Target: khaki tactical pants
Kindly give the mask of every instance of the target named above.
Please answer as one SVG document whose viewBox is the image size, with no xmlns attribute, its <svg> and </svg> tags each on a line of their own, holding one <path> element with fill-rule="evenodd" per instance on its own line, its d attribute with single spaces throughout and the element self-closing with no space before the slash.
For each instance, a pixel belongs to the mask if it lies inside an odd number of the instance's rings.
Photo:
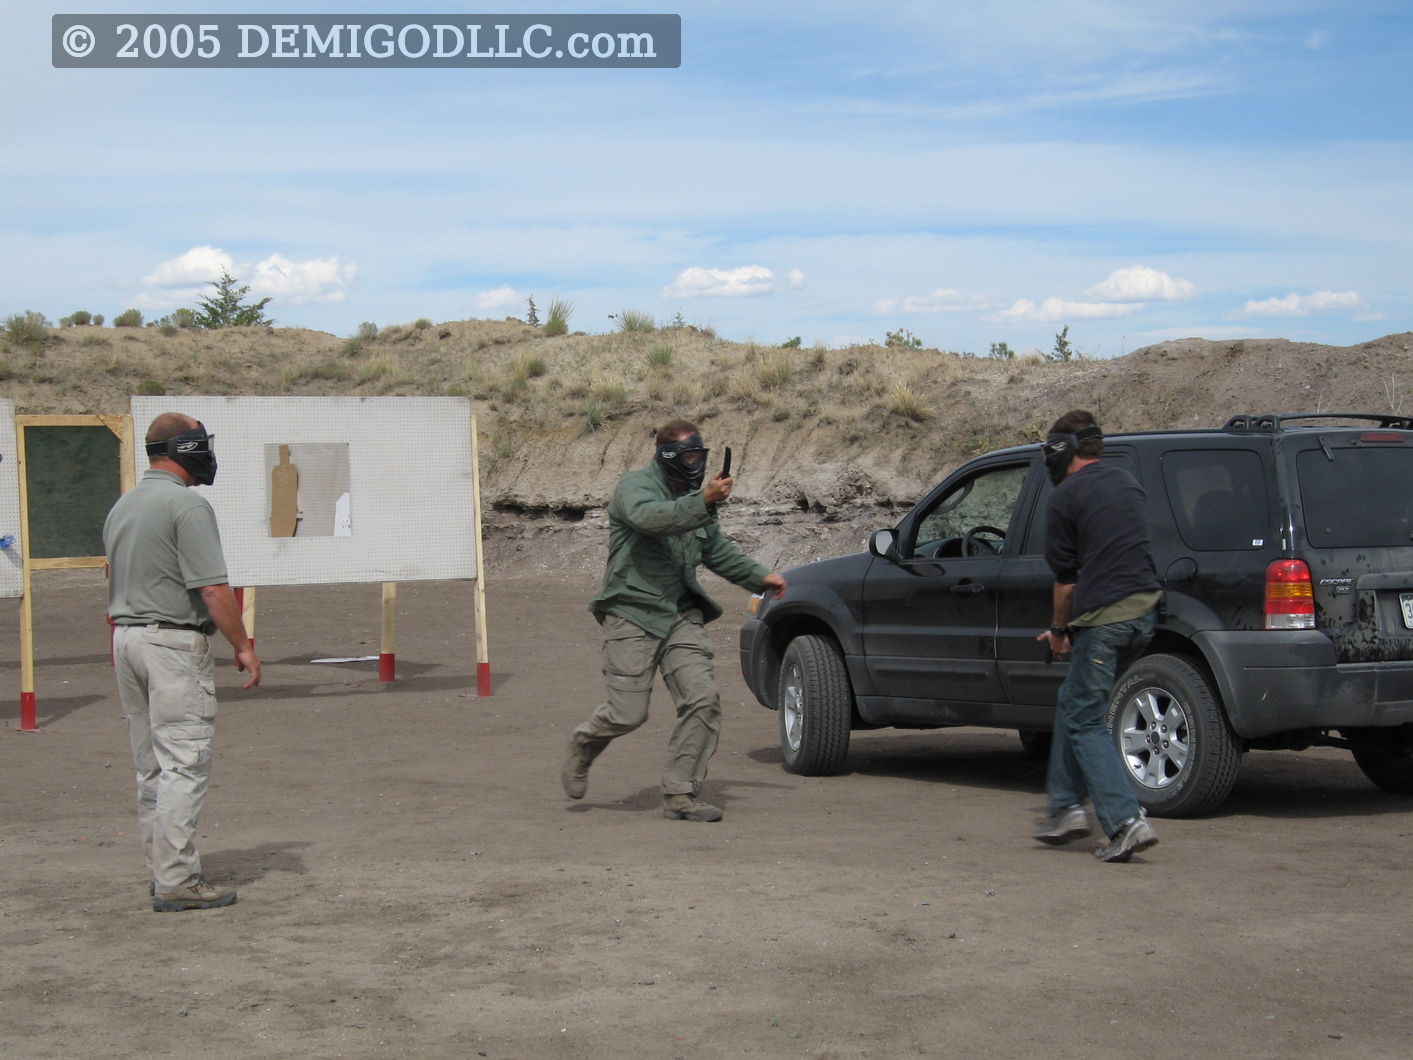
<svg viewBox="0 0 1413 1060">
<path fill-rule="evenodd" d="M 658 639 L 632 623 L 611 614 L 604 616 L 603 671 L 608 685 L 608 700 L 597 708 L 588 721 L 575 730 L 590 755 L 595 757 L 611 740 L 641 726 L 648 718 L 649 702 L 656 673 L 660 670 L 676 706 L 677 720 L 670 738 L 662 783 L 664 795 L 696 794 L 707 773 L 708 763 L 717 746 L 720 728 L 720 707 L 712 663 L 714 652 L 699 610 L 681 613 L 665 639 Z"/>
<path fill-rule="evenodd" d="M 146 862 L 158 892 L 177 891 L 203 875 L 194 840 L 208 784 L 216 707 L 213 658 L 208 638 L 198 631 L 165 629 L 149 626 L 116 626 L 114 633 L 115 666 L 120 699 L 127 718 L 137 778 L 139 834 Z"/>
</svg>

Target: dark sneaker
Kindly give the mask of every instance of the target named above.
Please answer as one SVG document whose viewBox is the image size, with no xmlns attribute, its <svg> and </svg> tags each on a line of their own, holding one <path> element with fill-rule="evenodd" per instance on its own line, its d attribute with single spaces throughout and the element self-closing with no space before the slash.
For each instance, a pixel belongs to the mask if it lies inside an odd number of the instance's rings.
<svg viewBox="0 0 1413 1060">
<path fill-rule="evenodd" d="M 1090 826 L 1085 808 L 1081 805 L 1074 805 L 1040 819 L 1032 833 L 1036 840 L 1051 845 L 1062 845 L 1090 834 Z"/>
<path fill-rule="evenodd" d="M 571 737 L 567 756 L 562 768 L 561 777 L 564 792 L 571 799 L 582 799 L 586 793 L 589 769 L 594 757 L 588 753 L 581 736 L 577 732 Z"/>
<path fill-rule="evenodd" d="M 202 878 L 196 882 L 172 892 L 154 891 L 153 898 L 153 910 L 160 912 L 217 908 L 234 904 L 237 898 L 237 894 L 234 888 L 214 886 Z"/>
<path fill-rule="evenodd" d="M 669 819 L 703 822 L 717 822 L 723 818 L 723 811 L 719 808 L 696 800 L 691 794 L 678 794 L 665 797 L 664 816 Z"/>
<path fill-rule="evenodd" d="M 1121 823 L 1109 840 L 1095 851 L 1095 857 L 1101 861 L 1120 863 L 1129 861 L 1132 855 L 1156 845 L 1159 841 L 1157 836 L 1147 819 L 1146 812 L 1140 811 L 1139 815 L 1132 817 Z"/>
</svg>

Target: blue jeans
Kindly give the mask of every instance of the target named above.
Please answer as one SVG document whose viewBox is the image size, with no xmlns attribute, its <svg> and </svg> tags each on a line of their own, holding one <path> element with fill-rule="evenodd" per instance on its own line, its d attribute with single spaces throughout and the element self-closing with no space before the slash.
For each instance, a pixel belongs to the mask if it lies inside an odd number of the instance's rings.
<svg viewBox="0 0 1413 1060">
<path fill-rule="evenodd" d="M 1124 762 L 1106 726 L 1108 700 L 1119 671 L 1135 659 L 1151 639 L 1156 625 L 1156 612 L 1151 611 L 1138 619 L 1101 626 L 1076 628 L 1073 635 L 1070 669 L 1059 691 L 1046 783 L 1052 814 L 1090 798 L 1105 836 L 1112 836 L 1120 824 L 1140 811 Z"/>
</svg>

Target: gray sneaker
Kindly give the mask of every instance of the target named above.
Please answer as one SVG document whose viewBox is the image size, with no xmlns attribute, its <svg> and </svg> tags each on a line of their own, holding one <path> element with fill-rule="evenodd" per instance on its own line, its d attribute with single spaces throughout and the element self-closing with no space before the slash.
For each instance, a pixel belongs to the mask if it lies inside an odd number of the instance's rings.
<svg viewBox="0 0 1413 1060">
<path fill-rule="evenodd" d="M 237 894 L 234 888 L 215 886 L 202 878 L 187 886 L 171 892 L 153 890 L 153 910 L 158 912 L 179 911 L 216 908 L 230 905 L 236 902 Z"/>
<path fill-rule="evenodd" d="M 1073 805 L 1040 819 L 1032 833 L 1036 840 L 1051 845 L 1062 845 L 1090 834 L 1091 829 L 1085 808 L 1081 805 Z"/>
<path fill-rule="evenodd" d="M 1160 841 L 1147 819 L 1146 811 L 1140 810 L 1139 814 L 1122 822 L 1107 842 L 1095 851 L 1095 857 L 1102 861 L 1118 863 L 1127 862 L 1134 853 L 1142 851 L 1156 845 Z"/>
<path fill-rule="evenodd" d="M 720 808 L 697 801 L 691 794 L 678 794 L 665 797 L 664 816 L 670 819 L 700 822 L 717 822 L 723 818 L 723 812 Z"/>
</svg>

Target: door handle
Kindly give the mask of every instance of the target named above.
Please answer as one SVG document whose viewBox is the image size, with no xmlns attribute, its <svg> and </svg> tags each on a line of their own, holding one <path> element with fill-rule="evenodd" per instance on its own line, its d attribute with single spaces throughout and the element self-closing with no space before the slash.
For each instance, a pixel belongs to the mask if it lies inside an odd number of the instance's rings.
<svg viewBox="0 0 1413 1060">
<path fill-rule="evenodd" d="M 970 596 L 975 595 L 984 591 L 985 587 L 981 584 L 973 582 L 960 582 L 950 586 L 950 592 L 955 596 Z"/>
</svg>

